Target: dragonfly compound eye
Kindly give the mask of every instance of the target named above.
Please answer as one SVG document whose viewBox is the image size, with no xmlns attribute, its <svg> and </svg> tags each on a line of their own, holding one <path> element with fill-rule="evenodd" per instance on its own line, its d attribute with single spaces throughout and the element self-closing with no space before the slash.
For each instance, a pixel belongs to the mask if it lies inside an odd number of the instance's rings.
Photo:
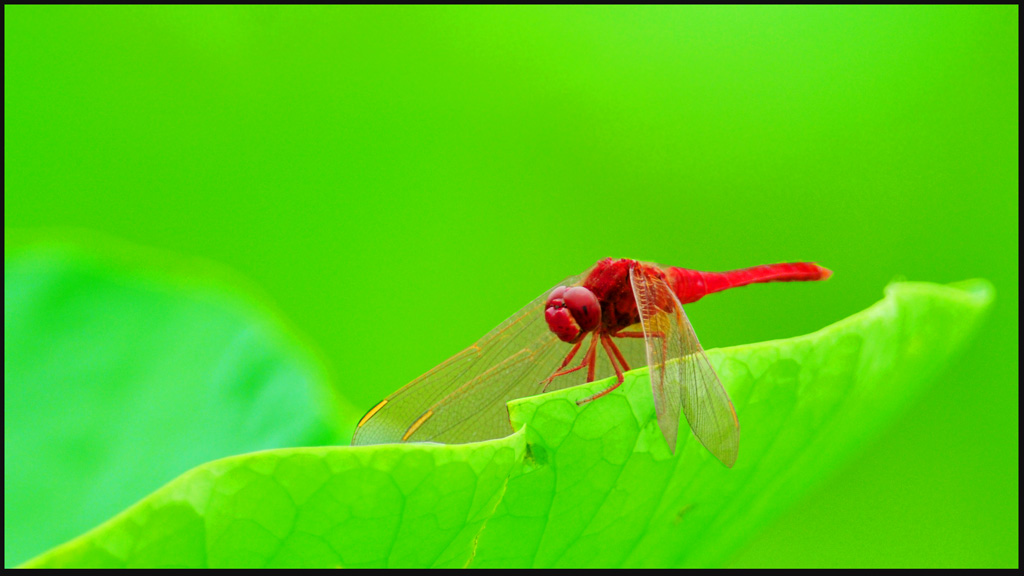
<svg viewBox="0 0 1024 576">
<path fill-rule="evenodd" d="M 580 287 L 565 288 L 561 286 L 552 291 L 546 302 L 545 319 L 550 329 L 561 340 L 568 343 L 575 343 L 587 333 L 595 329 L 600 323 L 600 303 L 590 290 Z"/>
<path fill-rule="evenodd" d="M 564 304 L 563 296 L 568 289 L 566 286 L 558 286 L 550 293 L 546 302 L 546 308 L 554 306 L 557 307 L 562 307 Z"/>
<path fill-rule="evenodd" d="M 565 291 L 563 298 L 566 306 L 570 311 L 582 331 L 589 332 L 595 329 L 600 325 L 601 319 L 601 309 L 600 304 L 597 298 L 589 289 L 582 287 L 573 287 Z"/>
<path fill-rule="evenodd" d="M 563 297 L 568 288 L 564 286 L 559 286 L 552 291 L 545 304 L 545 319 L 551 331 L 561 340 L 568 343 L 574 343 L 584 334 L 566 306 Z"/>
</svg>

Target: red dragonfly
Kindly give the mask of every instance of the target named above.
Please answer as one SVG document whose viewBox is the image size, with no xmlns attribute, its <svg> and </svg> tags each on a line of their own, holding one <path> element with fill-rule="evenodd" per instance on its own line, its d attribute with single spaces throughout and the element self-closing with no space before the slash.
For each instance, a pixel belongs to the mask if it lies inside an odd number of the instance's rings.
<svg viewBox="0 0 1024 576">
<path fill-rule="evenodd" d="M 814 263 L 774 264 L 718 273 L 704 272 L 625 259 L 604 259 L 581 275 L 570 277 L 532 302 L 474 344 L 376 404 L 359 422 L 351 444 L 355 445 L 416 441 L 463 443 L 502 437 L 512 432 L 506 405 L 507 401 L 614 376 L 616 381 L 603 391 L 577 402 L 583 404 L 604 396 L 622 384 L 624 371 L 648 365 L 658 423 L 671 451 L 675 450 L 680 410 L 701 443 L 726 466 L 732 467 L 738 454 L 739 424 L 733 405 L 704 352 L 682 307 L 708 294 L 753 283 L 826 280 L 832 272 Z M 575 366 L 573 362 L 586 347 Z"/>
</svg>

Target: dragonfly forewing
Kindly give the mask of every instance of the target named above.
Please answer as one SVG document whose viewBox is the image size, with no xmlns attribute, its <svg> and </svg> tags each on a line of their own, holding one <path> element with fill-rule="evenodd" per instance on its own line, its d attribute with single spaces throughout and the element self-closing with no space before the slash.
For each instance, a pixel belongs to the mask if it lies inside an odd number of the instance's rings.
<svg viewBox="0 0 1024 576">
<path fill-rule="evenodd" d="M 712 454 L 728 467 L 733 465 L 738 454 L 739 432 L 738 420 L 731 402 L 700 344 L 677 297 L 664 279 L 657 275 L 646 272 L 641 266 L 630 271 L 630 277 L 645 336 L 649 369 L 658 423 L 670 449 L 675 452 L 680 411 L 685 416 L 693 433 Z"/>
<path fill-rule="evenodd" d="M 432 441 L 450 443 L 463 443 L 503 437 L 513 432 L 509 422 L 506 402 L 540 393 L 548 376 L 553 373 L 569 348 L 551 333 L 544 319 L 544 306 L 549 290 L 523 308 L 474 344 L 392 394 L 368 412 L 360 422 L 353 437 L 352 445 L 389 443 L 411 441 Z M 559 285 L 577 285 L 584 275 L 569 277 Z"/>
</svg>

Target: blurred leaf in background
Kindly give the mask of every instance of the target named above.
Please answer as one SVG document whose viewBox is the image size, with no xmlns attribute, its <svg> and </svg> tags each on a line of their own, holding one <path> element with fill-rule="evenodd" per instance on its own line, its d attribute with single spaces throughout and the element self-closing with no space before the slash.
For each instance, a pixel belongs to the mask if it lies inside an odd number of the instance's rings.
<svg viewBox="0 0 1024 576">
<path fill-rule="evenodd" d="M 363 409 L 469 344 L 558 280 L 606 256 L 629 257 L 712 271 L 786 260 L 819 260 L 837 273 L 827 284 L 765 286 L 729 292 L 687 308 L 706 349 L 804 334 L 865 307 L 892 278 L 946 282 L 975 277 L 990 278 L 999 294 L 990 323 L 965 355 L 894 429 L 732 560 L 735 566 L 1016 566 L 1018 555 L 1018 7 L 340 8 L 43 7 L 5 6 L 5 242 L 14 230 L 85 228 L 144 245 L 223 263 L 264 289 L 287 317 L 322 348 L 341 395 Z"/>
<path fill-rule="evenodd" d="M 348 442 L 338 422 L 342 406 L 332 396 L 321 367 L 298 342 L 273 321 L 267 310 L 234 294 L 197 265 L 185 267 L 149 252 L 113 261 L 87 250 L 34 245 L 5 252 L 4 288 L 5 418 L 5 565 L 16 564 L 96 526 L 186 470 L 214 459 L 263 449 Z"/>
</svg>

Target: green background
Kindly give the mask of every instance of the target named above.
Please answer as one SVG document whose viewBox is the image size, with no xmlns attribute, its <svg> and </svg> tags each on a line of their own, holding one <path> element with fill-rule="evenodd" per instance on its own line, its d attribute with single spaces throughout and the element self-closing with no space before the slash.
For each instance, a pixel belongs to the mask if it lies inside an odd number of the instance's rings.
<svg viewBox="0 0 1024 576">
<path fill-rule="evenodd" d="M 870 305 L 892 278 L 946 282 L 982 276 L 996 284 L 997 302 L 980 337 L 898 424 L 732 560 L 734 566 L 1016 566 L 1018 562 L 1018 8 L 343 9 L 113 8 L 5 7 L 5 243 L 26 231 L 77 237 L 86 231 L 224 264 L 251 280 L 320 354 L 343 397 L 364 408 L 467 345 L 554 283 L 606 256 L 630 257 L 711 271 L 788 260 L 817 260 L 836 272 L 827 283 L 765 285 L 724 293 L 687 307 L 706 349 L 806 333 Z"/>
</svg>

